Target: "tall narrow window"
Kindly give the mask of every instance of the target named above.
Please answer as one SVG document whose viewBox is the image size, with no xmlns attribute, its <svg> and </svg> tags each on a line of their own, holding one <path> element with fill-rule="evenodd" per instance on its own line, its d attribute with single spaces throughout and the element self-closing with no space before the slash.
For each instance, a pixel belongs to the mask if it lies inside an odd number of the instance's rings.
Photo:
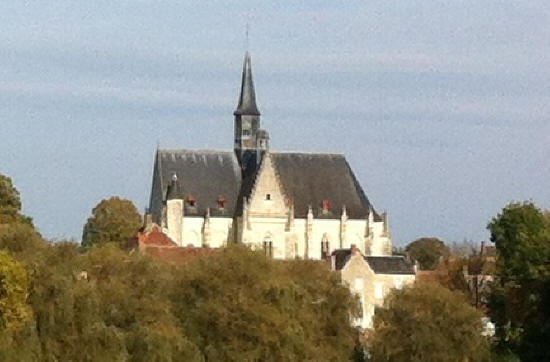
<svg viewBox="0 0 550 362">
<path fill-rule="evenodd" d="M 265 254 L 267 257 L 272 258 L 273 256 L 273 244 L 271 239 L 269 238 L 265 238 L 263 242 L 263 246 Z"/>
<path fill-rule="evenodd" d="M 272 242 L 270 241 L 264 241 L 264 247 L 265 255 L 270 258 L 274 257 L 273 256 L 273 251 Z"/>
<path fill-rule="evenodd" d="M 324 260 L 330 258 L 330 244 L 328 239 L 326 235 L 324 235 L 322 240 L 321 243 L 321 259 Z"/>
</svg>

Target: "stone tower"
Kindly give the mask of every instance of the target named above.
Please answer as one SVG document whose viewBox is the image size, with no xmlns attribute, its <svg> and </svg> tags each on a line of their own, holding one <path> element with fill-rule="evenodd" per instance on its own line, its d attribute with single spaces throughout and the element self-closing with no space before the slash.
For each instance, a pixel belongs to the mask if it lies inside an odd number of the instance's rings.
<svg viewBox="0 0 550 362">
<path fill-rule="evenodd" d="M 264 130 L 260 129 L 260 113 L 257 106 L 251 66 L 251 59 L 250 54 L 246 51 L 243 66 L 241 90 L 237 108 L 234 113 L 235 120 L 234 133 L 234 149 L 244 177 L 256 171 L 263 155 L 269 146 L 269 134 Z"/>
</svg>

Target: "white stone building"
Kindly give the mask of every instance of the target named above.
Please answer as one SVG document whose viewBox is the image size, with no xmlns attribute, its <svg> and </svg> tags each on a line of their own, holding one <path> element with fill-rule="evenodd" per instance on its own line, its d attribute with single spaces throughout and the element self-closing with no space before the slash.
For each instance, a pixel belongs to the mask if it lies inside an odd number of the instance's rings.
<svg viewBox="0 0 550 362">
<path fill-rule="evenodd" d="M 334 250 L 331 258 L 332 270 L 339 272 L 343 282 L 349 287 L 350 291 L 358 296 L 362 313 L 361 317 L 354 321 L 355 325 L 364 329 L 372 328 L 373 319 L 376 307 L 382 306 L 385 296 L 393 289 L 400 289 L 415 282 L 416 278 L 416 268 L 412 265 L 402 256 L 367 256 L 362 254 L 353 244 L 350 248 Z"/>
<path fill-rule="evenodd" d="M 364 255 L 377 256 L 391 255 L 392 245 L 386 214 L 379 215 L 370 203 L 343 154 L 271 152 L 268 133 L 260 128 L 260 113 L 257 107 L 249 53 L 245 57 L 239 103 L 234 115 L 235 130 L 233 151 L 190 150 L 157 150 L 149 209 L 153 221 L 162 227 L 164 232 L 180 246 L 198 246 L 221 247 L 230 243 L 241 243 L 264 249 L 266 253 L 277 259 L 305 258 L 312 259 L 329 259 L 332 251 L 356 245 Z"/>
</svg>

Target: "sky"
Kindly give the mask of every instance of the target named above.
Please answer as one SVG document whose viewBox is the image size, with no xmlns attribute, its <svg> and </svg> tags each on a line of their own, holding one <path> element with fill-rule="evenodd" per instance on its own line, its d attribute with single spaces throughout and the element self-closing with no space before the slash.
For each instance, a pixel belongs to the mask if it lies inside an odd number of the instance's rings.
<svg viewBox="0 0 550 362">
<path fill-rule="evenodd" d="M 0 172 L 11 176 L 22 195 L 24 210 L 47 238 L 80 240 L 84 223 L 99 200 L 115 195 L 131 199 L 141 211 L 148 205 L 155 147 L 232 149 L 233 112 L 237 104 L 244 51 L 250 49 L 262 126 L 270 132 L 272 149 L 280 151 L 343 152 L 377 211 L 388 211 L 394 244 L 402 246 L 421 236 L 435 236 L 449 242 L 488 240 L 487 223 L 510 201 L 531 200 L 543 208 L 550 208 L 550 1 L 476 0 L 435 1 L 431 0 L 229 1 L 184 1 L 160 0 L 30 1 L 1 1 L 0 7 Z M 246 23 L 250 27 L 248 45 L 245 36 Z"/>
</svg>

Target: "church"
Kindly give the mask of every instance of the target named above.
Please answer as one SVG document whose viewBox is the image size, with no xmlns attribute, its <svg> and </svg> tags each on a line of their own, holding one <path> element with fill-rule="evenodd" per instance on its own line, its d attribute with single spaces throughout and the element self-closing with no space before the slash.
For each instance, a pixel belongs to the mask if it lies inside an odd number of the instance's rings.
<svg viewBox="0 0 550 362">
<path fill-rule="evenodd" d="M 261 127 L 261 114 L 257 104 L 250 55 L 247 51 L 244 61 L 240 94 L 234 116 L 233 150 L 221 151 L 212 150 L 158 149 L 155 156 L 152 185 L 148 214 L 151 222 L 155 224 L 178 246 L 219 248 L 231 243 L 242 243 L 257 249 L 263 249 L 268 256 L 277 259 L 296 259 L 329 260 L 334 250 L 356 248 L 365 256 L 391 256 L 392 244 L 386 213 L 377 213 L 360 185 L 344 155 L 337 153 L 300 153 L 278 152 L 271 149 L 269 133 Z"/>
</svg>

